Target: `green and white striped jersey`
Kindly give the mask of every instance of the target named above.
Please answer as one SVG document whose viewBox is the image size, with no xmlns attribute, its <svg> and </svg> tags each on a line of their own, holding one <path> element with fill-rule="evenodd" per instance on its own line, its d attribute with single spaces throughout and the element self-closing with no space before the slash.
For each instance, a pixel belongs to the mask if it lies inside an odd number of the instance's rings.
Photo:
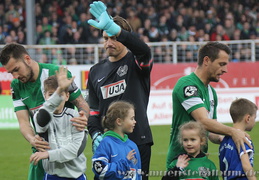
<svg viewBox="0 0 259 180">
<path fill-rule="evenodd" d="M 54 75 L 55 75 L 55 70 L 56 72 L 59 68 L 60 67 L 52 64 L 47 64 L 39 63 L 39 75 L 36 81 L 34 82 L 21 83 L 18 79 L 14 79 L 11 84 L 12 94 L 13 103 L 14 107 L 14 111 L 27 110 L 29 111 L 31 118 L 32 118 L 36 111 L 42 106 L 45 101 L 43 93 L 44 93 L 44 80 L 48 78 L 49 76 Z M 69 88 L 70 96 L 69 101 L 72 101 L 78 97 L 81 93 L 80 89 L 74 84 L 73 82 Z M 74 107 L 71 103 L 67 103 L 67 107 L 73 108 Z M 72 77 L 71 73 L 69 71 L 68 74 L 68 78 Z"/>
<path fill-rule="evenodd" d="M 207 109 L 208 114 L 208 118 L 215 119 L 217 118 L 216 114 L 216 110 L 218 102 L 217 95 L 215 89 L 209 85 L 205 86 L 201 80 L 192 72 L 190 75 L 180 78 L 176 84 L 173 91 L 173 113 L 172 124 L 171 128 L 170 143 L 167 158 L 167 167 L 177 155 L 185 152 L 178 141 L 179 126 L 185 123 L 190 121 L 194 121 L 193 117 L 191 116 L 191 112 L 199 108 L 204 107 Z M 207 149 L 204 149 L 204 152 L 207 152 Z"/>
</svg>

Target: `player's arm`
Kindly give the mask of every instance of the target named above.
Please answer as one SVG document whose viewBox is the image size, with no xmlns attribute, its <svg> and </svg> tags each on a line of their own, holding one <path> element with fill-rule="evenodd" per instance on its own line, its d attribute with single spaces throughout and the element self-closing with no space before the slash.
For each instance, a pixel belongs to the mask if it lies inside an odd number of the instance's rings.
<svg viewBox="0 0 259 180">
<path fill-rule="evenodd" d="M 92 69 L 90 69 L 90 71 L 88 79 L 87 88 L 86 101 L 89 102 L 90 108 L 90 114 L 88 124 L 88 128 L 90 135 L 92 138 L 92 152 L 94 153 L 96 149 L 99 145 L 103 138 L 102 137 L 103 129 L 101 123 L 101 118 L 99 108 L 99 99 L 96 93 L 92 84 L 92 77 L 91 79 L 92 73 Z"/>
<path fill-rule="evenodd" d="M 205 129 L 211 132 L 218 134 L 231 136 L 235 143 L 237 147 L 240 147 L 240 145 L 245 153 L 246 151 L 245 145 L 244 143 L 248 144 L 251 149 L 252 147 L 249 142 L 246 138 L 247 136 L 250 140 L 250 136 L 245 132 L 239 130 L 232 127 L 227 126 L 215 120 L 209 119 L 208 116 L 207 110 L 203 107 L 196 109 L 195 110 L 191 112 L 192 117 L 197 121 L 201 122 L 204 125 Z M 240 149 L 237 150 L 240 152 Z"/>
<path fill-rule="evenodd" d="M 39 150 L 42 149 L 48 149 L 50 148 L 48 142 L 43 141 L 39 136 L 35 135 L 34 130 L 31 125 L 30 123 L 28 111 L 26 110 L 19 110 L 21 111 L 16 111 L 16 115 L 19 123 L 20 131 L 26 140 L 34 147 Z"/>
<path fill-rule="evenodd" d="M 90 109 L 87 102 L 84 99 L 79 88 L 77 86 L 74 81 L 73 81 L 70 86 L 68 90 L 70 94 L 70 96 L 69 100 L 72 104 L 76 106 L 79 112 L 79 116 L 77 117 L 72 118 L 71 121 L 72 121 L 74 126 L 79 130 L 82 131 L 87 127 L 89 114 L 90 110 Z M 71 72 L 67 71 L 68 77 L 68 78 L 72 78 Z"/>
<path fill-rule="evenodd" d="M 127 47 L 136 57 L 136 59 L 138 63 L 141 68 L 148 68 L 152 65 L 153 61 L 151 59 L 151 51 L 148 45 L 131 32 L 126 31 L 122 29 L 120 34 L 117 38 L 117 40 Z"/>
<path fill-rule="evenodd" d="M 88 104 L 85 100 L 81 94 L 75 99 L 76 100 L 71 101 L 77 108 L 79 112 L 79 117 L 75 117 L 70 120 L 73 122 L 73 124 L 78 130 L 83 131 L 88 124 L 88 120 L 90 109 Z"/>
<path fill-rule="evenodd" d="M 224 136 L 210 132 L 209 131 L 209 136 L 208 137 L 211 142 L 215 144 L 220 144 L 224 137 Z"/>
<path fill-rule="evenodd" d="M 249 180 L 254 180 L 258 179 L 256 178 L 254 170 L 250 163 L 249 158 L 249 153 L 248 153 L 241 155 L 240 160 L 241 158 L 242 167 L 248 179 Z"/>
</svg>

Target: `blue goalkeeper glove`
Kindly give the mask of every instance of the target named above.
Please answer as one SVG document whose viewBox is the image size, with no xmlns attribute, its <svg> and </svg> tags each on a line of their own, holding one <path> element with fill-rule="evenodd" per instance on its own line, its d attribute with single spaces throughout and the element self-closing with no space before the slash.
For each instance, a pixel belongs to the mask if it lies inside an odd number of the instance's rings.
<svg viewBox="0 0 259 180">
<path fill-rule="evenodd" d="M 96 150 L 103 138 L 101 132 L 97 132 L 93 135 L 92 146 L 92 151 L 94 154 Z"/>
<path fill-rule="evenodd" d="M 106 6 L 100 1 L 96 2 L 95 2 L 90 5 L 90 12 L 99 22 L 96 21 L 92 19 L 88 20 L 88 24 L 89 24 L 94 27 L 105 31 L 108 35 L 109 37 L 117 35 L 121 30 L 121 27 L 115 23 L 111 17 L 108 14 L 106 10 Z"/>
</svg>

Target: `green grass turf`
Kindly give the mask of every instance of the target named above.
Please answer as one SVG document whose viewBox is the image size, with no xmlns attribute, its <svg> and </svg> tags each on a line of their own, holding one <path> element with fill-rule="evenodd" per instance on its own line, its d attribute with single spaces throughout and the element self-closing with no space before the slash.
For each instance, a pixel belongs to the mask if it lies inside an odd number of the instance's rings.
<svg viewBox="0 0 259 180">
<path fill-rule="evenodd" d="M 0 130 L 0 142 L 1 146 L 0 153 L 0 171 L 1 179 L 6 180 L 26 180 L 27 176 L 29 163 L 29 159 L 31 152 L 31 148 L 29 144 L 25 140 L 21 134 L 19 130 L 10 129 L 12 130 Z M 152 149 L 152 155 L 150 167 L 151 175 L 150 180 L 157 180 L 161 179 L 161 173 L 164 173 L 165 167 L 166 157 L 169 139 L 170 127 L 168 124 L 163 126 L 151 126 L 153 134 L 154 142 L 155 143 Z M 254 165 L 254 169 L 259 172 L 259 142 L 256 137 L 259 137 L 259 121 L 256 125 L 250 134 L 254 144 L 255 148 Z M 91 170 L 91 158 L 92 154 L 91 149 L 91 139 L 90 137 L 85 150 L 85 154 L 87 157 L 87 164 L 88 168 L 86 172 L 89 180 L 93 180 L 93 174 Z M 218 145 L 213 144 L 209 143 L 209 157 L 216 165 L 218 168 Z"/>
</svg>

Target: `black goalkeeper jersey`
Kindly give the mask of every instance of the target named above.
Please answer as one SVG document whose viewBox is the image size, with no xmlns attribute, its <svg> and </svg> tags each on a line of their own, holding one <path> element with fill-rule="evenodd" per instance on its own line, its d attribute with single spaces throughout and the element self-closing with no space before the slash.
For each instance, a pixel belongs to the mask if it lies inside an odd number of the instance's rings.
<svg viewBox="0 0 259 180">
<path fill-rule="evenodd" d="M 124 100 L 132 103 L 135 107 L 135 116 L 136 124 L 133 133 L 129 134 L 129 138 L 138 145 L 149 143 L 153 144 L 152 135 L 149 124 L 147 114 L 147 107 L 149 99 L 150 89 L 150 75 L 153 63 L 151 57 L 151 52 L 149 47 L 136 36 L 129 32 L 122 30 L 120 36 L 116 39 L 130 49 L 126 56 L 116 62 L 110 62 L 107 58 L 93 66 L 90 70 L 89 74 L 87 87 L 88 95 L 87 99 L 91 110 L 88 122 L 88 128 L 91 135 L 98 131 L 103 133 L 103 129 L 101 123 L 102 118 L 105 114 L 111 102 L 118 100 Z"/>
</svg>

